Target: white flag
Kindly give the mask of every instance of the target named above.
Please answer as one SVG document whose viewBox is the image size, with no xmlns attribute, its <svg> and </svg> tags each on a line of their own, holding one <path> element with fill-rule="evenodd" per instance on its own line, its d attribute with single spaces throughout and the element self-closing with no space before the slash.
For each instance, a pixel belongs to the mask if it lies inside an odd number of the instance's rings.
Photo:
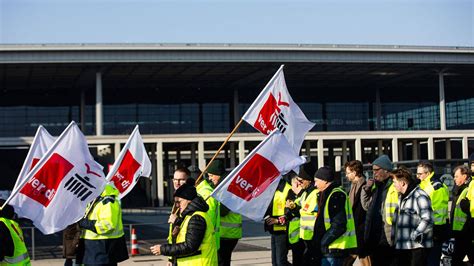
<svg viewBox="0 0 474 266">
<path fill-rule="evenodd" d="M 38 162 L 52 145 L 56 139 L 55 137 L 51 136 L 47 130 L 41 125 L 38 128 L 28 153 L 15 184 L 13 191 L 17 189 L 17 188 L 22 182 L 25 178 L 27 174 Z"/>
<path fill-rule="evenodd" d="M 282 174 L 286 173 L 302 164 L 306 161 L 304 157 L 298 155 L 292 148 L 284 136 L 278 130 L 274 130 L 245 158 L 213 192 L 211 196 L 221 202 L 234 212 L 239 213 L 247 217 L 256 221 L 261 221 L 268 206 L 273 197 L 275 191 Z"/>
<path fill-rule="evenodd" d="M 264 134 L 268 135 L 272 131 L 277 127 L 285 135 L 293 149 L 299 153 L 303 141 L 306 134 L 315 124 L 309 121 L 299 107 L 293 101 L 288 91 L 285 80 L 282 65 L 265 87 L 244 115 L 242 119 Z"/>
<path fill-rule="evenodd" d="M 34 225 L 44 234 L 51 234 L 62 230 L 83 217 L 87 204 L 100 195 L 104 188 L 106 181 L 102 169 L 94 160 L 89 151 L 86 139 L 75 123 L 71 122 L 50 148 L 27 175 L 24 180 L 12 194 L 12 205 L 15 209 L 16 213 L 33 221 Z M 24 200 L 14 203 L 17 196 L 23 196 Z"/>
<path fill-rule="evenodd" d="M 137 125 L 128 140 L 108 174 L 106 179 L 114 183 L 115 187 L 119 190 L 121 199 L 130 192 L 136 184 L 141 176 L 149 177 L 151 174 L 152 166 L 146 150 Z"/>
</svg>

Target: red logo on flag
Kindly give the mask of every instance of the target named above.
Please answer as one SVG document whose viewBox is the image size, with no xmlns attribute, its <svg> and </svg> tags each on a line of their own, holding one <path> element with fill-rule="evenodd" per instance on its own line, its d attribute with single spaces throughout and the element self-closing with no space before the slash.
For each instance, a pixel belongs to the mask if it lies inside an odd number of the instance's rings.
<svg viewBox="0 0 474 266">
<path fill-rule="evenodd" d="M 254 127 L 262 133 L 267 135 L 277 127 L 278 127 L 283 134 L 286 129 L 287 124 L 284 119 L 284 115 L 281 112 L 280 106 L 284 106 L 289 107 L 289 103 L 281 101 L 281 93 L 278 94 L 278 102 L 275 98 L 272 93 L 269 93 L 269 97 L 261 109 L 255 122 Z"/>
<path fill-rule="evenodd" d="M 117 171 L 111 179 L 114 183 L 115 187 L 122 193 L 124 191 L 133 183 L 134 175 L 141 165 L 136 161 L 128 149 Z"/>
<path fill-rule="evenodd" d="M 41 204 L 45 207 L 47 207 L 53 198 L 60 184 L 63 179 L 67 174 L 74 166 L 68 161 L 60 155 L 55 152 L 48 160 L 27 183 L 21 190 L 20 192 Z M 33 160 L 33 165 L 36 164 Z"/>
<path fill-rule="evenodd" d="M 39 162 L 40 158 L 34 158 L 33 157 L 31 166 L 29 170 L 30 172 L 38 162 Z"/>
<path fill-rule="evenodd" d="M 247 201 L 260 195 L 280 174 L 277 168 L 273 164 L 273 163 L 264 157 L 256 153 L 243 167 L 230 184 L 227 190 L 237 196 Z"/>
</svg>

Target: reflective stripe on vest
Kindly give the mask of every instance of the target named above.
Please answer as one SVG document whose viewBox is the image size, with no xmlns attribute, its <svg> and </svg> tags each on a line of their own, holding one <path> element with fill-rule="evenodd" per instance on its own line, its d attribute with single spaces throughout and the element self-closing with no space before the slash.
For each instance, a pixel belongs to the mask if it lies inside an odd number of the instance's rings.
<svg viewBox="0 0 474 266">
<path fill-rule="evenodd" d="M 284 215 L 284 210 L 288 193 L 291 188 L 290 184 L 285 183 L 285 187 L 284 187 L 283 191 L 276 190 L 273 199 L 272 217 L 279 217 Z M 273 230 L 276 231 L 285 231 L 286 229 L 286 225 L 273 224 Z"/>
<path fill-rule="evenodd" d="M 301 197 L 300 221 L 300 238 L 304 240 L 310 240 L 313 238 L 315 222 L 318 214 L 315 210 L 317 205 L 317 194 L 319 191 L 315 189 L 308 195 L 306 190 Z"/>
<path fill-rule="evenodd" d="M 395 209 L 397 208 L 398 204 L 398 193 L 395 188 L 393 183 L 391 183 L 389 187 L 386 195 L 384 207 L 385 213 L 385 222 L 389 225 L 391 225 L 395 215 Z"/>
<path fill-rule="evenodd" d="M 288 228 L 288 239 L 290 244 L 294 244 L 298 242 L 300 238 L 300 221 L 299 217 L 295 217 L 291 220 L 290 220 Z"/>
<path fill-rule="evenodd" d="M 345 205 L 345 211 L 347 220 L 346 221 L 346 232 L 338 238 L 331 243 L 328 248 L 331 249 L 348 249 L 357 247 L 357 240 L 355 232 L 355 225 L 352 213 L 352 209 L 350 204 L 349 199 L 345 191 L 340 187 L 335 187 L 331 192 L 327 199 L 324 210 L 324 221 L 325 229 L 328 230 L 331 226 L 331 222 L 328 209 L 328 206 L 330 199 L 334 192 L 339 192 L 344 193 L 346 198 Z"/>
<path fill-rule="evenodd" d="M 456 204 L 453 217 L 452 228 L 453 231 L 461 231 L 463 228 L 467 220 L 467 214 L 462 211 L 460 207 L 460 201 L 465 198 L 466 198 L 468 192 L 468 188 L 465 188 L 461 193 L 456 203 Z"/>
<path fill-rule="evenodd" d="M 30 265 L 30 260 L 25 243 L 24 242 L 23 233 L 21 229 L 18 224 L 14 221 L 0 216 L 0 221 L 4 223 L 9 230 L 13 241 L 14 247 L 14 253 L 12 257 L 5 256 L 3 261 L 0 261 L 0 265 Z"/>
<path fill-rule="evenodd" d="M 188 225 L 191 218 L 196 215 L 203 217 L 206 223 L 206 228 L 203 239 L 199 247 L 198 251 L 195 255 L 179 257 L 177 259 L 177 264 L 181 266 L 187 266 L 210 265 L 217 265 L 217 251 L 215 238 L 213 228 L 212 222 L 208 215 L 203 212 L 197 211 L 192 214 L 185 217 L 180 230 L 177 236 L 176 242 L 177 244 L 186 242 L 186 234 Z"/>
<path fill-rule="evenodd" d="M 429 196 L 432 204 L 431 204 L 433 212 L 434 220 L 434 225 L 443 225 L 447 223 L 448 213 L 449 191 L 445 184 L 440 183 L 441 187 L 435 190 L 433 185 L 431 179 L 434 175 L 434 171 L 430 175 L 420 182 L 420 188 L 424 190 Z"/>
<path fill-rule="evenodd" d="M 220 238 L 233 239 L 238 239 L 242 238 L 242 216 L 239 214 L 229 211 L 229 212 L 226 216 L 222 216 L 220 220 Z"/>
</svg>

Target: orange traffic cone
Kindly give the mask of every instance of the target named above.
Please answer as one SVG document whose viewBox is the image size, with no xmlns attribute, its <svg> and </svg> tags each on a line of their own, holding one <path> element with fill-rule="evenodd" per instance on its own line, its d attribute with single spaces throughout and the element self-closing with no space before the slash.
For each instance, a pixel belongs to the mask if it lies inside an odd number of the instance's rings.
<svg viewBox="0 0 474 266">
<path fill-rule="evenodd" d="M 132 228 L 131 241 L 131 254 L 132 256 L 137 255 L 139 255 L 138 244 L 135 228 Z"/>
</svg>

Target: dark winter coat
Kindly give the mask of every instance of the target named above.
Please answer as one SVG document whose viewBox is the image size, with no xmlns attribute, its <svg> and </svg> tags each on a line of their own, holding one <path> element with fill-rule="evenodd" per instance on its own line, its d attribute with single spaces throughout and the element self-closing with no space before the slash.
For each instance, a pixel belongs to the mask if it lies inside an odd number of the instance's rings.
<svg viewBox="0 0 474 266">
<path fill-rule="evenodd" d="M 81 231 L 76 222 L 73 224 L 68 226 L 63 232 L 63 257 L 66 258 L 76 258 L 76 254 L 79 241 L 81 233 Z"/>
<path fill-rule="evenodd" d="M 189 221 L 188 226 L 186 230 L 185 242 L 176 244 L 162 244 L 160 250 L 162 255 L 168 256 L 179 257 L 185 257 L 193 255 L 193 253 L 197 252 L 204 238 L 206 230 L 206 222 L 204 218 L 199 215 L 194 215 Z M 183 221 L 185 216 L 192 215 L 195 211 L 207 212 L 209 208 L 208 204 L 199 196 L 194 199 L 190 203 L 183 212 L 181 216 L 182 217 L 181 221 Z"/>
</svg>

